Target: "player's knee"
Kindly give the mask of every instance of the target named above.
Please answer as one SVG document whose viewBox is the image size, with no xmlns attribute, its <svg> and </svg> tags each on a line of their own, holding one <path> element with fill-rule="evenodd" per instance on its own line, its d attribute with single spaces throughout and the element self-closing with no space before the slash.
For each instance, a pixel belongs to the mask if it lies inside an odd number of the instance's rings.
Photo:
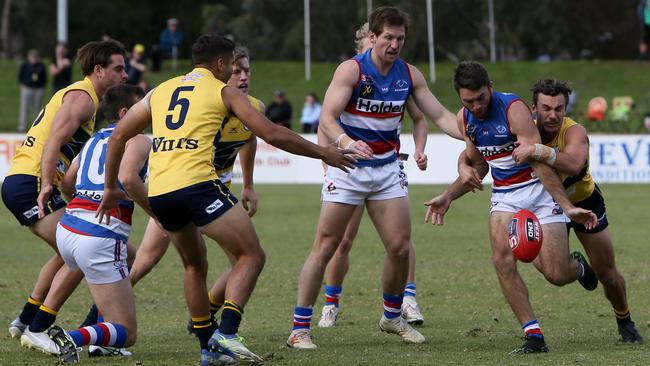
<svg viewBox="0 0 650 366">
<path fill-rule="evenodd" d="M 193 258 L 192 260 L 185 263 L 185 271 L 188 272 L 194 272 L 201 275 L 206 276 L 207 276 L 208 269 L 208 265 L 207 258 L 203 257 L 205 258 Z"/>
<path fill-rule="evenodd" d="M 315 244 L 312 251 L 312 255 L 319 263 L 326 264 L 333 257 L 336 252 L 338 247 L 337 242 L 330 240 L 321 240 L 319 243 Z"/>
<path fill-rule="evenodd" d="M 609 268 L 599 268 L 597 271 L 594 267 L 598 280 L 602 283 L 604 287 L 610 287 L 618 285 L 624 281 L 622 276 L 614 266 Z"/>
<path fill-rule="evenodd" d="M 513 254 L 507 255 L 503 255 L 499 253 L 493 253 L 492 258 L 491 258 L 496 271 L 497 275 L 501 277 L 507 277 L 517 272 L 516 267 L 516 263 Z"/>
<path fill-rule="evenodd" d="M 346 237 L 344 237 L 341 241 L 337 250 L 336 249 L 337 254 L 346 255 L 348 255 L 351 250 L 353 242 L 350 238 Z"/>
<path fill-rule="evenodd" d="M 410 247 L 407 241 L 402 244 L 387 246 L 387 255 L 392 258 L 401 261 L 408 261 L 409 256 L 410 252 Z"/>
</svg>

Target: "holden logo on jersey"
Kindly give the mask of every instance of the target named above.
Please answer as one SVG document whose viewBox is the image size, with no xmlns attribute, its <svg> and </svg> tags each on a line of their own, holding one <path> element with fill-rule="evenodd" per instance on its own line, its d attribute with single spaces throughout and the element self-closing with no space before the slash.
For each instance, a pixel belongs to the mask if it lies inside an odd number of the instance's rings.
<svg viewBox="0 0 650 366">
<path fill-rule="evenodd" d="M 498 125 L 497 124 L 496 129 L 499 134 L 505 134 L 507 131 L 505 126 L 503 125 Z"/>
<path fill-rule="evenodd" d="M 513 141 L 512 143 L 512 141 L 500 146 L 493 146 L 477 147 L 484 157 L 490 157 L 505 153 L 506 152 L 514 150 L 515 146 Z"/>
<path fill-rule="evenodd" d="M 400 79 L 395 83 L 396 89 L 395 87 L 394 91 L 399 92 L 403 91 L 407 91 L 409 90 L 407 81 Z"/>
<path fill-rule="evenodd" d="M 370 99 L 358 98 L 357 100 L 356 109 L 359 111 L 369 113 L 403 113 L 405 104 L 405 101 L 379 101 Z"/>
</svg>

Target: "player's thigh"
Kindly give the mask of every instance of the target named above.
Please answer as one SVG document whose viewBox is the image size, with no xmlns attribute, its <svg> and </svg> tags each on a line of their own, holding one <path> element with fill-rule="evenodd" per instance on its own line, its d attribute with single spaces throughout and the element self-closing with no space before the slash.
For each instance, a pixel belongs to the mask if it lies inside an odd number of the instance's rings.
<svg viewBox="0 0 650 366">
<path fill-rule="evenodd" d="M 407 197 L 401 197 L 383 200 L 368 200 L 366 203 L 369 215 L 377 231 L 385 246 L 395 246 L 408 248 L 410 242 L 411 226 L 409 202 Z"/>
<path fill-rule="evenodd" d="M 88 284 L 91 294 L 95 303 L 102 313 L 105 321 L 120 324 L 126 327 L 130 330 L 135 330 L 136 326 L 136 312 L 133 291 L 130 283 L 128 279 L 124 279 L 113 283 L 101 284 Z"/>
<path fill-rule="evenodd" d="M 189 265 L 198 266 L 207 265 L 207 258 L 206 260 L 207 250 L 203 238 L 195 225 L 190 223 L 175 231 L 169 231 L 168 233 L 171 241 L 179 254 L 184 265 Z"/>
<path fill-rule="evenodd" d="M 543 238 L 543 242 L 539 253 L 534 263 L 537 268 L 543 270 L 554 268 L 560 270 L 569 265 L 568 259 L 569 255 L 568 235 L 567 233 L 566 224 L 561 222 L 556 222 L 554 223 L 542 224 Z"/>
<path fill-rule="evenodd" d="M 359 221 L 363 213 L 363 205 L 357 205 L 335 202 L 331 202 L 323 201 L 321 207 L 317 229 L 317 241 L 324 240 L 333 240 L 338 242 L 342 239 L 343 235 L 348 228 L 348 224 L 356 226 L 356 230 L 358 230 L 358 223 L 355 225 L 353 217 L 359 210 Z"/>
<path fill-rule="evenodd" d="M 259 240 L 249 216 L 240 203 L 237 203 L 216 219 L 205 225 L 199 228 L 200 232 L 216 241 L 226 251 L 237 257 L 243 254 L 251 254 L 252 252 L 261 251 Z"/>
<path fill-rule="evenodd" d="M 56 227 L 62 216 L 65 211 L 63 208 L 61 208 L 49 214 L 35 222 L 31 225 L 29 227 L 32 232 L 39 237 L 55 248 L 56 248 Z"/>
<path fill-rule="evenodd" d="M 147 225 L 145 232 L 137 252 L 137 256 L 152 262 L 157 263 L 167 251 L 171 239 L 163 231 L 155 222 L 154 220 L 150 218 Z"/>
<path fill-rule="evenodd" d="M 577 231 L 574 232 L 585 249 L 591 265 L 598 271 L 602 269 L 615 268 L 615 255 L 611 235 L 608 227 L 596 233 L 588 233 Z"/>
<path fill-rule="evenodd" d="M 492 211 L 490 215 L 489 224 L 491 247 L 492 245 L 493 259 L 496 261 L 514 262 L 515 257 L 514 256 L 509 245 L 507 226 L 514 216 L 514 212 L 504 211 Z"/>
</svg>

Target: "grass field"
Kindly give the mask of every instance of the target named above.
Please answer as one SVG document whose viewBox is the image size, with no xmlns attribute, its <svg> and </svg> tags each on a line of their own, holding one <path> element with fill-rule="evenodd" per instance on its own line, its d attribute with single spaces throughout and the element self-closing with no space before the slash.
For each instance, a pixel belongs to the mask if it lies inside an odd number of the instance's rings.
<svg viewBox="0 0 650 366">
<path fill-rule="evenodd" d="M 620 61 L 598 62 L 577 61 L 544 63 L 524 62 L 513 62 L 485 63 L 498 91 L 515 92 L 530 103 L 531 96 L 529 89 L 538 78 L 553 77 L 568 81 L 578 94 L 578 101 L 576 117 L 591 131 L 623 133 L 637 133 L 643 131 L 642 122 L 643 115 L 650 111 L 650 62 Z M 293 129 L 300 130 L 299 120 L 305 95 L 310 92 L 314 92 L 322 98 L 337 65 L 329 63 L 314 63 L 312 70 L 312 81 L 304 81 L 304 66 L 302 62 L 268 62 L 252 60 L 253 73 L 250 93 L 267 103 L 272 99 L 274 89 L 283 89 L 293 106 Z M 19 63 L 14 61 L 0 60 L 0 109 L 3 117 L 0 121 L 0 131 L 14 131 L 18 122 L 19 88 L 17 78 Z M 586 122 L 583 115 L 589 100 L 596 96 L 604 96 L 610 104 L 613 96 L 632 96 L 637 103 L 629 121 L 618 123 L 606 120 L 594 123 Z M 447 108 L 455 112 L 461 106 L 452 85 L 451 79 L 455 65 L 449 62 L 441 62 L 436 65 L 437 82 L 430 85 L 433 92 Z M 185 61 L 180 64 L 178 71 L 173 71 L 167 68 L 157 73 L 151 73 L 146 76 L 152 86 L 188 70 L 189 62 Z M 429 80 L 428 64 L 417 65 Z M 410 121 L 407 117 L 403 130 L 408 133 L 412 130 Z M 75 70 L 75 79 L 81 74 Z M 47 98 L 51 89 L 48 85 Z M 436 131 L 435 125 L 430 130 Z"/>
<path fill-rule="evenodd" d="M 600 288 L 588 293 L 575 283 L 559 289 L 547 283 L 531 265 L 523 264 L 519 267 L 529 287 L 532 301 L 550 347 L 550 354 L 529 356 L 511 356 L 507 353 L 520 343 L 521 331 L 501 293 L 491 264 L 487 230 L 489 194 L 485 192 L 463 198 L 452 206 L 444 227 L 432 227 L 422 223 L 424 201 L 441 190 L 440 186 L 411 186 L 413 240 L 417 249 L 418 299 L 426 320 L 421 332 L 428 338 L 423 345 L 408 345 L 379 331 L 377 325 L 382 309 L 379 276 L 383 259 L 383 249 L 367 218 L 363 222 L 351 258 L 351 266 L 341 299 L 342 310 L 336 328 L 313 330 L 319 349 L 312 351 L 288 350 L 284 345 L 290 329 L 299 271 L 311 247 L 320 205 L 318 186 L 262 185 L 257 187 L 261 206 L 253 221 L 267 254 L 267 264 L 245 313 L 241 331 L 254 351 L 266 356 L 271 365 L 388 365 L 392 364 L 423 365 L 451 364 L 466 365 L 563 365 L 574 364 L 597 365 L 648 364 L 648 346 L 628 345 L 619 343 L 613 313 Z M 139 326 L 139 339 L 132 359 L 81 359 L 84 364 L 119 365 L 198 365 L 198 343 L 184 331 L 188 316 L 182 289 L 182 266 L 176 253 L 169 253 L 154 271 L 135 288 Z M 8 338 L 6 327 L 23 305 L 41 266 L 51 254 L 50 250 L 21 227 L 4 207 L 0 207 L 0 232 L 3 238 L 0 248 L 0 326 L 0 365 L 51 365 L 57 362 L 54 358 L 20 348 L 19 341 Z M 650 338 L 650 295 L 648 261 L 647 199 L 650 195 L 650 185 L 608 185 L 603 187 L 616 248 L 617 262 L 626 279 L 632 314 L 643 336 Z M 78 326 L 91 302 L 87 289 L 82 285 L 60 312 L 58 323 L 67 328 Z M 210 279 L 214 278 L 227 265 L 215 243 L 209 242 Z M 133 239 L 136 244 L 142 236 L 144 219 L 139 212 L 135 220 Z M 315 307 L 314 324 L 318 320 L 323 300 L 321 296 Z M 572 236 L 572 249 L 581 247 Z"/>
</svg>

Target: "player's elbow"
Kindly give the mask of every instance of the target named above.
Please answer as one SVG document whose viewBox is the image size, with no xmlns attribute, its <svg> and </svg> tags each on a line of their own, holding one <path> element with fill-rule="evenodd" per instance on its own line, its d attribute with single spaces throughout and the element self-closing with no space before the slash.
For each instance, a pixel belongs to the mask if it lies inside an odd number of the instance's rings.
<svg viewBox="0 0 650 366">
<path fill-rule="evenodd" d="M 129 196 L 131 196 L 131 192 L 134 192 L 138 186 L 143 184 L 141 178 L 136 174 L 128 173 L 130 174 L 121 174 L 118 178 L 120 182 L 126 191 Z"/>
</svg>

